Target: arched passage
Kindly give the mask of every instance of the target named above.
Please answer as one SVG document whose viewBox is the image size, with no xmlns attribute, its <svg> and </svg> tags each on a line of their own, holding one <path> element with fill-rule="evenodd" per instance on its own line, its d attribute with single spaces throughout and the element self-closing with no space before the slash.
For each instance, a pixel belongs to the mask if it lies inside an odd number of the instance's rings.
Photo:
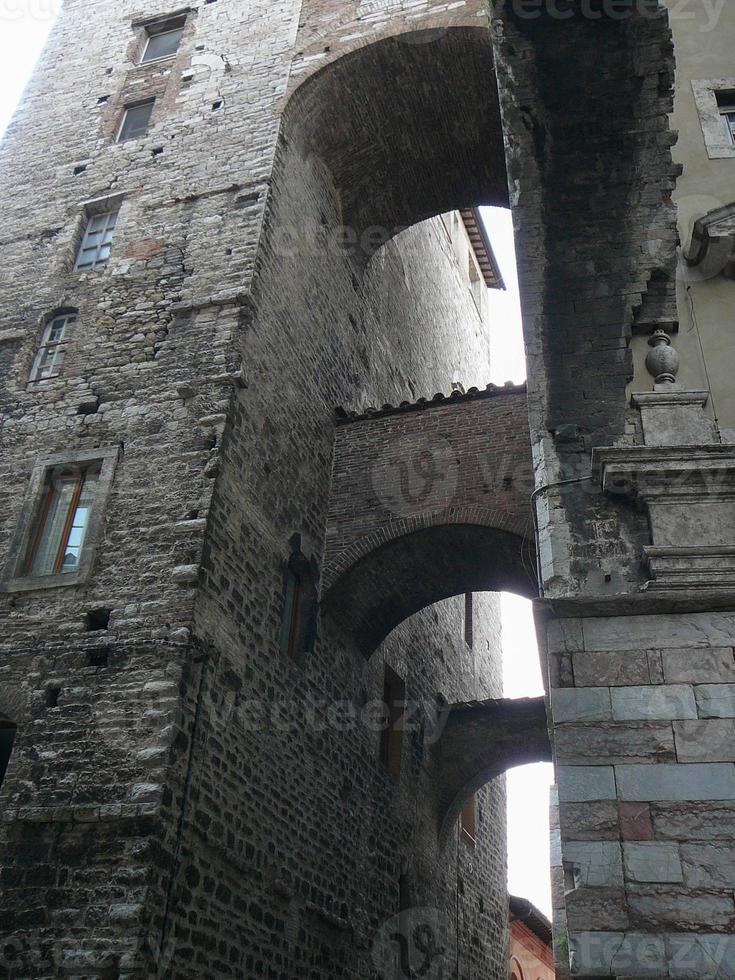
<svg viewBox="0 0 735 980">
<path fill-rule="evenodd" d="M 340 576 L 323 598 L 323 607 L 354 640 L 365 655 L 369 656 L 386 636 L 402 621 L 427 606 L 446 598 L 464 593 L 511 591 L 530 597 L 536 594 L 531 543 L 518 534 L 478 523 L 463 522 L 460 515 L 460 523 L 436 523 L 399 536 L 371 550 Z"/>
<path fill-rule="evenodd" d="M 487 204 L 507 205 L 508 197 L 505 156 L 490 28 L 455 27 L 438 30 L 419 31 L 382 39 L 340 58 L 303 82 L 290 99 L 283 120 L 283 141 L 317 163 L 339 202 L 341 225 L 358 261 L 364 262 L 387 240 L 404 228 L 444 211 Z"/>
</svg>

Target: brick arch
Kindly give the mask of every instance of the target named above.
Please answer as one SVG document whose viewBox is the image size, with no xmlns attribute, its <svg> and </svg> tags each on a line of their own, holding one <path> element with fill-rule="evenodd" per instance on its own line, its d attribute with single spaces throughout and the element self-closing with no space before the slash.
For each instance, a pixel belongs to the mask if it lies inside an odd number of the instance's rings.
<svg viewBox="0 0 735 980">
<path fill-rule="evenodd" d="M 424 521 L 418 520 L 413 530 L 397 534 L 397 528 L 385 528 L 383 532 L 394 535 L 381 541 L 381 532 L 371 536 L 374 547 L 352 562 L 334 582 L 323 597 L 323 608 L 354 641 L 367 657 L 399 623 L 427 606 L 459 594 L 484 591 L 510 591 L 531 597 L 536 595 L 533 549 L 528 538 L 497 525 L 469 519 L 469 507 L 463 516 L 461 507 L 454 515 L 439 514 Z M 367 550 L 368 540 L 362 543 Z"/>
<path fill-rule="evenodd" d="M 439 213 L 485 204 L 507 206 L 508 194 L 503 133 L 494 64 L 492 35 L 488 24 L 479 27 L 451 26 L 436 30 L 408 31 L 388 36 L 338 57 L 302 82 L 289 99 L 283 114 L 282 135 L 283 143 L 298 152 L 331 187 L 355 260 L 364 263 L 385 242 L 407 227 Z"/>
</svg>

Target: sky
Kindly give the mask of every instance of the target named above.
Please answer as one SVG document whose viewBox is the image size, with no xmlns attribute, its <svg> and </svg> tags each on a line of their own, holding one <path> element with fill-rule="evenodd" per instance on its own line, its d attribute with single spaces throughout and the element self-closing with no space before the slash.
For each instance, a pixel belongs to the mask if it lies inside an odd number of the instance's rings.
<svg viewBox="0 0 735 980">
<path fill-rule="evenodd" d="M 549 874 L 549 836 L 548 813 L 552 768 L 549 764 L 522 767 L 507 773 L 509 884 L 511 893 L 527 898 L 549 916 L 551 909 Z M 509 379 L 517 383 L 526 380 L 511 217 L 509 211 L 497 208 L 483 208 L 483 215 L 507 287 L 506 291 L 490 290 L 492 382 L 502 384 Z M 0 135 L 4 131 L 36 61 L 62 0 L 0 0 Z M 528 697 L 542 694 L 543 690 L 530 603 L 516 596 L 504 595 L 502 600 L 505 697 Z"/>
</svg>

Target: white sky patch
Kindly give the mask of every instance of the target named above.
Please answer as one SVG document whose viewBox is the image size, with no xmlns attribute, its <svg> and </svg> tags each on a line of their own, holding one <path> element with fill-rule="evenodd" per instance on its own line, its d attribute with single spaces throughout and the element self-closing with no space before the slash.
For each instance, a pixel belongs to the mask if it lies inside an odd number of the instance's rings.
<svg viewBox="0 0 735 980">
<path fill-rule="evenodd" d="M 508 773 L 508 812 L 509 886 L 512 893 L 528 898 L 548 915 L 551 910 L 549 864 L 549 787 L 553 779 L 551 764 L 521 767 Z M 4 132 L 33 69 L 60 7 L 60 0 L 0 0 L 0 136 Z M 483 215 L 507 287 L 506 291 L 490 290 L 492 381 L 500 385 L 509 379 L 520 384 L 526 377 L 511 214 L 506 208 L 482 208 Z M 530 603 L 515 596 L 504 595 L 502 600 L 503 620 L 503 648 L 506 697 L 536 696 L 543 692 Z"/>
<path fill-rule="evenodd" d="M 61 0 L 0 0 L 0 136 L 4 132 L 34 67 L 61 5 Z"/>
</svg>

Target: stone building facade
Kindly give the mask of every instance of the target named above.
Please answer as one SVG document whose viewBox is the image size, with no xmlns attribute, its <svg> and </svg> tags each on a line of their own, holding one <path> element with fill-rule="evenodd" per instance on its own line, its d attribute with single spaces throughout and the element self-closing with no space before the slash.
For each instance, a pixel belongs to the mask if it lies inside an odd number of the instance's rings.
<svg viewBox="0 0 735 980">
<path fill-rule="evenodd" d="M 733 671 L 731 444 L 716 412 L 718 374 L 691 367 L 688 335 L 679 386 L 668 340 L 686 320 L 681 268 L 697 268 L 727 235 L 727 214 L 675 202 L 676 179 L 709 180 L 699 143 L 728 122 L 724 40 L 735 15 L 680 17 L 682 2 L 587 0 L 547 3 L 421 0 L 211 0 L 188 7 L 68 0 L 0 152 L 5 271 L 0 308 L 0 553 L 0 723 L 3 970 L 18 978 L 390 977 L 420 970 L 440 976 L 503 978 L 507 970 L 502 770 L 549 753 L 542 703 L 501 701 L 497 590 L 536 595 L 559 785 L 555 917 L 559 976 L 731 977 L 734 907 L 729 877 L 735 769 L 731 746 Z M 488 333 L 443 217 L 484 204 L 513 207 L 529 374 L 527 391 L 488 388 Z M 718 338 L 728 262 L 698 288 Z M 710 143 L 723 194 L 732 162 L 724 137 Z M 661 327 L 649 365 L 657 384 L 641 368 L 649 337 Z"/>
</svg>

